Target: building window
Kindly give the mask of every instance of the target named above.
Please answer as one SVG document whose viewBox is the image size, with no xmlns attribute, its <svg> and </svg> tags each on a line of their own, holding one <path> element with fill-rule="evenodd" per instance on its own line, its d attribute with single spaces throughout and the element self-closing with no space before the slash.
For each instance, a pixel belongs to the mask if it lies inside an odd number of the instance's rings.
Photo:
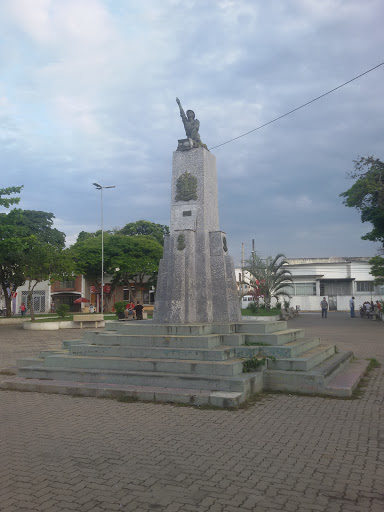
<svg viewBox="0 0 384 512">
<path fill-rule="evenodd" d="M 374 285 L 373 281 L 356 281 L 356 291 L 359 292 L 373 292 L 374 290 Z"/>
<path fill-rule="evenodd" d="M 382 296 L 383 294 L 384 296 L 384 285 L 379 285 L 378 288 L 378 294 Z"/>
<path fill-rule="evenodd" d="M 60 284 L 60 289 L 64 289 L 75 288 L 75 280 L 67 280 L 65 281 L 61 281 Z"/>
<path fill-rule="evenodd" d="M 302 295 L 311 296 L 316 295 L 316 284 L 315 282 L 311 283 L 295 283 L 291 285 L 285 286 L 281 291 L 285 292 L 292 296 L 304 296 Z"/>
</svg>

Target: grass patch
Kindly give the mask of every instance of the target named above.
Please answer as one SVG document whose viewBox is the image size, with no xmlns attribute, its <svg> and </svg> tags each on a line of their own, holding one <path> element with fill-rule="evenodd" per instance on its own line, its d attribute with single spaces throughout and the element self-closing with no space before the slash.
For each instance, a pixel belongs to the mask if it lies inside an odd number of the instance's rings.
<svg viewBox="0 0 384 512">
<path fill-rule="evenodd" d="M 242 309 L 241 312 L 242 316 L 276 316 L 281 314 L 281 310 L 280 309 L 274 308 L 268 310 L 264 308 L 259 308 L 256 313 L 252 312 L 252 310 L 248 309 Z"/>
<path fill-rule="evenodd" d="M 49 322 L 68 321 L 72 321 L 73 319 L 73 315 L 68 315 L 63 318 L 55 316 L 54 318 L 39 318 L 33 323 L 44 323 Z"/>
<path fill-rule="evenodd" d="M 366 370 L 365 375 L 369 375 L 374 369 L 382 367 L 381 366 L 381 364 L 374 358 L 370 358 L 366 360 L 370 361 Z"/>
</svg>

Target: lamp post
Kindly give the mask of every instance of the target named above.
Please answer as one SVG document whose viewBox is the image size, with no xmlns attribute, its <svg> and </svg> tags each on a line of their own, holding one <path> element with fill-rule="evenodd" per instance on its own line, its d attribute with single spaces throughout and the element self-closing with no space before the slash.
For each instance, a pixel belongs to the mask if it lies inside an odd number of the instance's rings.
<svg viewBox="0 0 384 512">
<path fill-rule="evenodd" d="M 104 296 L 103 292 L 104 288 L 104 250 L 103 229 L 103 189 L 111 188 L 115 188 L 115 186 L 103 186 L 97 183 L 93 183 L 93 184 L 96 188 L 96 189 L 101 191 L 101 221 L 102 243 L 102 258 L 101 279 L 101 312 L 103 315 L 104 311 Z"/>
</svg>

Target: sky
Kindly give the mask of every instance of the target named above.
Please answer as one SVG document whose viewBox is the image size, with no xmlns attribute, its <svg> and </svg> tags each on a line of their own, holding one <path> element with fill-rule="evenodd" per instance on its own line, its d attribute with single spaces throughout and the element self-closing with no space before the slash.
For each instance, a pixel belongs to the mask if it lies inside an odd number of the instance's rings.
<svg viewBox="0 0 384 512">
<path fill-rule="evenodd" d="M 384 61 L 384 2 L 375 0 L 160 0 L 0 0 L 0 105 L 1 187 L 24 185 L 19 208 L 51 212 L 56 216 L 55 226 L 67 235 L 67 244 L 74 243 L 79 232 L 100 230 L 100 194 L 91 183 L 116 186 L 103 192 L 104 229 L 112 229 L 142 219 L 169 225 L 172 154 L 185 134 L 175 99 L 179 97 L 185 110 L 193 108 L 200 123 L 200 138 L 211 148 L 243 134 L 327 92 Z M 371 227 L 361 223 L 359 212 L 343 205 L 339 194 L 354 184 L 347 176 L 356 157 L 373 155 L 383 161 L 384 107 L 383 97 L 384 65 L 350 84 L 280 120 L 228 144 L 212 149 L 217 161 L 220 229 L 227 233 L 228 247 L 237 265 L 240 260 L 242 242 L 248 256 L 253 238 L 260 257 L 282 253 L 289 257 L 372 256 L 380 246 L 360 239 Z"/>
</svg>

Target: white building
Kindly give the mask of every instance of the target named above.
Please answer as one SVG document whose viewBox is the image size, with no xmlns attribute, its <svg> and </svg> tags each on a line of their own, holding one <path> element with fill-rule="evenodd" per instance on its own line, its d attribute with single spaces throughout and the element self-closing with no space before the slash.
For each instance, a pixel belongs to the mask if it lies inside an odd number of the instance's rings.
<svg viewBox="0 0 384 512">
<path fill-rule="evenodd" d="M 349 298 L 355 296 L 355 310 L 366 301 L 384 300 L 384 285 L 373 285 L 374 278 L 370 273 L 371 267 L 369 263 L 370 257 L 332 257 L 330 258 L 288 258 L 286 267 L 292 272 L 293 285 L 286 288 L 290 296 L 290 304 L 294 307 L 298 306 L 302 310 L 320 310 L 320 303 L 324 295 L 328 301 L 330 310 L 349 310 Z M 236 279 L 240 282 L 241 270 L 236 268 Z M 246 271 L 243 281 L 248 281 Z"/>
</svg>

